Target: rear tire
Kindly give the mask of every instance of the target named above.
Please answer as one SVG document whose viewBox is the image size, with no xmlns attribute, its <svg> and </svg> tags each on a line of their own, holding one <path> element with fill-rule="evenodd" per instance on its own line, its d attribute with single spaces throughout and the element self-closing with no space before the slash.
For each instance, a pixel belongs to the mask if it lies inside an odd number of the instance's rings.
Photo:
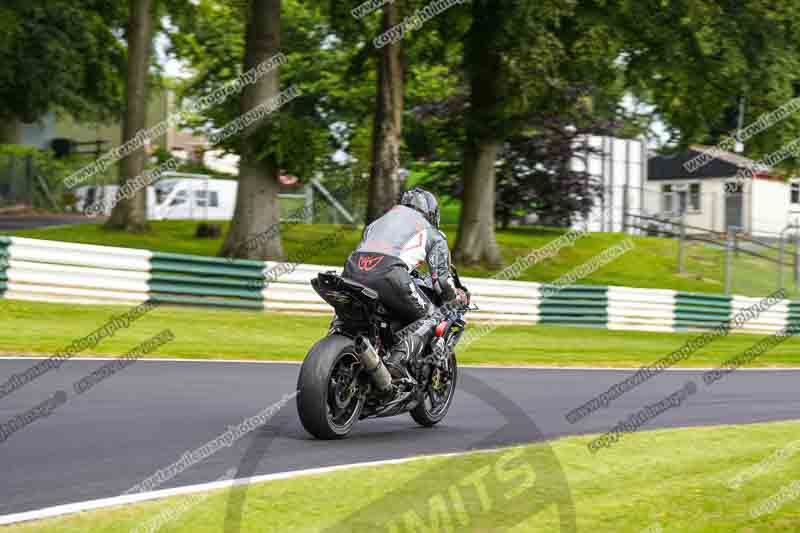
<svg viewBox="0 0 800 533">
<path fill-rule="evenodd" d="M 298 379 L 297 409 L 303 427 L 314 437 L 324 440 L 340 439 L 348 435 L 359 418 L 364 406 L 365 399 L 364 388 L 365 384 L 361 371 L 362 367 L 355 353 L 352 340 L 341 335 L 331 335 L 316 343 L 303 362 Z"/>
<path fill-rule="evenodd" d="M 457 363 L 455 353 L 451 352 L 449 359 L 449 365 L 451 369 L 451 376 L 446 385 L 447 387 L 445 393 L 441 395 L 440 402 L 434 402 L 439 396 L 433 388 L 432 384 L 426 392 L 420 402 L 410 413 L 411 417 L 420 425 L 426 427 L 431 427 L 437 424 L 443 420 L 447 414 L 454 398 L 458 375 Z"/>
</svg>

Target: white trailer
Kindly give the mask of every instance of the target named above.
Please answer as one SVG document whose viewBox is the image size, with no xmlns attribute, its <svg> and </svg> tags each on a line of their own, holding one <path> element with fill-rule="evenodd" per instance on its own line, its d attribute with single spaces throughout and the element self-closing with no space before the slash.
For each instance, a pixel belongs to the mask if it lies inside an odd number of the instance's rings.
<svg viewBox="0 0 800 533">
<path fill-rule="evenodd" d="M 151 188 L 155 190 L 155 202 L 148 202 L 148 219 L 153 220 L 229 220 L 233 218 L 238 184 L 235 180 L 224 180 L 194 177 L 173 177 L 169 176 L 159 181 Z"/>
<path fill-rule="evenodd" d="M 110 216 L 115 203 L 115 199 L 119 188 L 117 185 L 90 185 L 76 188 L 73 192 L 76 197 L 75 209 L 80 212 L 85 213 L 90 206 L 101 206 L 101 208 L 94 207 L 88 216 Z M 147 191 L 148 199 L 148 207 L 154 205 L 156 200 L 156 196 L 154 188 L 149 186 Z"/>
<path fill-rule="evenodd" d="M 161 179 L 147 189 L 147 220 L 231 220 L 234 214 L 238 184 L 236 180 L 214 179 L 198 174 L 166 172 Z M 115 185 L 81 186 L 74 191 L 77 198 L 76 208 L 83 213 L 89 206 L 100 203 L 103 209 L 97 212 L 105 217 L 111 214 L 119 187 Z M 301 211 L 305 222 L 311 223 L 313 216 L 313 203 L 312 188 L 306 187 L 304 194 L 280 194 L 278 198 L 302 202 L 308 209 L 294 209 L 289 212 Z"/>
<path fill-rule="evenodd" d="M 147 215 L 149 220 L 229 220 L 233 218 L 238 183 L 233 180 L 227 180 L 179 177 L 167 177 L 147 188 Z M 100 204 L 103 208 L 94 212 L 103 216 L 109 216 L 113 208 L 119 187 L 115 185 L 82 186 L 74 191 L 77 198 L 76 209 L 84 213 L 89 206 Z"/>
</svg>

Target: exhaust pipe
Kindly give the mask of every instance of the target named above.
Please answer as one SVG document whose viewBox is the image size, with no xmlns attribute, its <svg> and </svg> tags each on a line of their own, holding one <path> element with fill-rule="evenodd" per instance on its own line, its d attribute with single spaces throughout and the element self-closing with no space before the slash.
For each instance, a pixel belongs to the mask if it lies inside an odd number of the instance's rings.
<svg viewBox="0 0 800 533">
<path fill-rule="evenodd" d="M 360 336 L 356 339 L 355 346 L 356 353 L 374 385 L 380 393 L 386 393 L 392 390 L 392 377 L 376 350 L 365 337 Z"/>
</svg>

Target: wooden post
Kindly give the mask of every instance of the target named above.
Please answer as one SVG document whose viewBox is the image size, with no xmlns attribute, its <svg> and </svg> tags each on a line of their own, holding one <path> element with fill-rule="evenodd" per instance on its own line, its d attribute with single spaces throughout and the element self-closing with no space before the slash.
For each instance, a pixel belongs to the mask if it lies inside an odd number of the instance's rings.
<svg viewBox="0 0 800 533">
<path fill-rule="evenodd" d="M 728 231 L 728 235 L 726 251 L 725 276 L 725 289 L 726 295 L 732 295 L 732 285 L 733 281 L 732 277 L 733 273 L 733 252 L 735 245 L 735 237 L 737 229 L 735 226 L 729 226 Z"/>
<path fill-rule="evenodd" d="M 795 229 L 795 259 L 794 270 L 795 288 L 800 290 L 800 226 L 796 222 Z"/>
<path fill-rule="evenodd" d="M 626 183 L 623 188 L 623 209 L 622 220 L 623 226 L 622 230 L 625 234 L 629 233 L 629 225 L 628 221 L 629 211 L 629 185 L 630 184 Z"/>
<path fill-rule="evenodd" d="M 679 274 L 683 273 L 685 269 L 685 254 L 686 232 L 686 218 L 685 213 L 682 213 L 680 219 L 679 239 L 678 256 L 678 261 L 677 270 Z"/>
</svg>

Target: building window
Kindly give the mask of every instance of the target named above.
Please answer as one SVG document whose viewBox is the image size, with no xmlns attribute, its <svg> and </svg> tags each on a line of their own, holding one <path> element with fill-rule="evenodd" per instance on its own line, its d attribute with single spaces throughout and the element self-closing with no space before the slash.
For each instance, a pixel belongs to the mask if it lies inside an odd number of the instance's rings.
<svg viewBox="0 0 800 533">
<path fill-rule="evenodd" d="M 185 204 L 188 198 L 188 194 L 186 190 L 179 190 L 175 196 L 169 206 L 175 206 Z"/>
<path fill-rule="evenodd" d="M 671 185 L 662 185 L 662 211 L 667 214 L 674 213 L 674 196 Z"/>
<path fill-rule="evenodd" d="M 195 191 L 195 202 L 197 206 L 202 207 L 219 207 L 218 195 L 217 191 L 204 191 Z"/>
<path fill-rule="evenodd" d="M 690 184 L 689 207 L 691 211 L 696 212 L 700 212 L 702 203 L 701 202 L 702 195 L 701 194 L 701 184 L 697 183 Z"/>
<path fill-rule="evenodd" d="M 795 182 L 790 184 L 791 190 L 791 204 L 800 204 L 800 182 Z"/>
</svg>

